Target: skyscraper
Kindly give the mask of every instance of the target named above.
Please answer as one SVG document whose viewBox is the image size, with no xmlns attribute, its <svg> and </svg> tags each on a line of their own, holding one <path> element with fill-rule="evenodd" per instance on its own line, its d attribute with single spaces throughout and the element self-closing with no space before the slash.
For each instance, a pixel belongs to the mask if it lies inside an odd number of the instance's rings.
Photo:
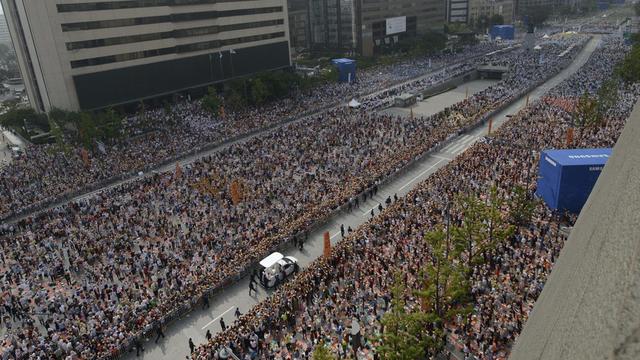
<svg viewBox="0 0 640 360">
<path fill-rule="evenodd" d="M 289 35 L 286 0 L 115 0 L 93 1 L 61 0 L 56 1 L 30 0 L 2 0 L 21 70 L 33 107 L 41 111 L 47 111 L 54 107 L 71 110 L 100 108 L 129 103 L 205 86 L 239 76 L 290 66 Z"/>
</svg>

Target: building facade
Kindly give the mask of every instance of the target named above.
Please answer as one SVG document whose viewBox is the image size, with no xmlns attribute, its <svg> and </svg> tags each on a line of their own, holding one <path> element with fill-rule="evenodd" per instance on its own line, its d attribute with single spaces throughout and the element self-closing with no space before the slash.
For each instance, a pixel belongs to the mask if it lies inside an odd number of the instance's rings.
<svg viewBox="0 0 640 360">
<path fill-rule="evenodd" d="M 0 44 L 5 44 L 10 46 L 11 48 L 11 39 L 7 23 L 4 14 L 0 14 Z"/>
<path fill-rule="evenodd" d="M 469 24 L 472 25 L 477 24 L 482 18 L 489 19 L 494 15 L 498 15 L 502 16 L 504 24 L 513 24 L 514 18 L 514 0 L 469 0 Z"/>
<path fill-rule="evenodd" d="M 448 23 L 467 23 L 469 20 L 469 12 L 470 0 L 447 0 L 447 4 L 446 6 L 447 10 L 447 14 L 446 18 Z"/>
<path fill-rule="evenodd" d="M 442 31 L 445 18 L 445 2 L 441 0 L 289 0 L 289 17 L 292 46 L 297 49 L 302 49 L 302 45 L 306 42 L 306 49 L 321 49 L 343 51 L 352 51 L 368 56 L 384 51 L 385 48 L 392 47 L 404 37 L 416 36 L 431 31 Z M 307 16 L 302 15 L 306 10 Z M 291 15 L 294 10 L 296 15 Z"/>
<path fill-rule="evenodd" d="M 130 103 L 209 85 L 243 75 L 290 66 L 289 41 L 289 29 L 286 0 L 47 0 L 1 0 L 29 97 L 34 108 L 42 112 L 57 108 L 69 110 L 89 110 Z"/>
<path fill-rule="evenodd" d="M 430 31 L 443 31 L 445 16 L 445 2 L 440 0 L 354 0 L 354 9 L 355 13 L 354 30 L 355 41 L 359 52 L 366 56 L 377 53 L 396 44 L 404 37 L 410 37 L 426 33 Z"/>
</svg>

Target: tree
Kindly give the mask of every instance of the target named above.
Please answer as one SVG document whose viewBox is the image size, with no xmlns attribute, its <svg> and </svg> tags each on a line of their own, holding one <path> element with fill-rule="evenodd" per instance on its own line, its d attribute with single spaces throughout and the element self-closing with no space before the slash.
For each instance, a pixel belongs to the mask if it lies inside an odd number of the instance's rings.
<svg viewBox="0 0 640 360">
<path fill-rule="evenodd" d="M 502 15 L 498 14 L 493 14 L 489 21 L 490 25 L 499 25 L 504 24 L 504 18 Z"/>
<path fill-rule="evenodd" d="M 246 104 L 246 100 L 242 94 L 239 90 L 235 88 L 231 88 L 227 97 L 226 103 L 231 107 L 237 110 L 243 108 Z"/>
<path fill-rule="evenodd" d="M 269 96 L 269 92 L 264 82 L 259 78 L 253 81 L 251 91 L 254 103 L 259 105 L 265 102 Z"/>
<path fill-rule="evenodd" d="M 628 83 L 635 83 L 640 81 L 640 46 L 635 44 L 630 52 L 616 69 L 616 75 Z"/>
<path fill-rule="evenodd" d="M 84 112 L 80 114 L 80 117 L 77 125 L 80 143 L 87 149 L 93 149 L 95 140 L 98 134 L 98 130 L 92 117 L 90 113 Z"/>
<path fill-rule="evenodd" d="M 335 360 L 335 357 L 331 354 L 329 350 L 325 344 L 324 341 L 320 341 L 315 347 L 313 353 L 313 360 Z"/>
<path fill-rule="evenodd" d="M 512 196 L 509 203 L 509 222 L 515 225 L 520 226 L 528 224 L 531 220 L 535 207 L 535 201 L 533 201 L 524 187 L 520 186 L 515 186 L 512 192 Z"/>
<path fill-rule="evenodd" d="M 209 86 L 207 95 L 204 96 L 202 102 L 202 106 L 209 112 L 216 117 L 218 115 L 221 104 L 220 98 L 218 96 L 214 88 Z"/>
<path fill-rule="evenodd" d="M 390 308 L 385 314 L 382 319 L 383 330 L 380 339 L 381 343 L 376 350 L 381 360 L 408 360 L 424 358 L 426 353 L 426 349 L 435 345 L 433 339 L 429 335 L 427 331 L 429 324 L 433 321 L 437 320 L 433 314 L 431 315 L 418 311 L 414 312 L 407 312 L 405 298 L 405 287 L 401 278 L 400 274 L 396 274 L 395 280 L 392 290 L 392 298 Z"/>
<path fill-rule="evenodd" d="M 108 108 L 105 112 L 99 113 L 95 122 L 99 125 L 102 130 L 103 136 L 107 139 L 114 139 L 120 137 L 122 134 L 122 130 L 123 124 L 122 117 L 112 108 Z"/>
<path fill-rule="evenodd" d="M 579 126 L 592 126 L 598 124 L 601 120 L 601 115 L 598 108 L 598 103 L 596 99 L 590 95 L 586 92 L 579 98 L 573 115 L 575 120 L 575 124 Z"/>
<path fill-rule="evenodd" d="M 640 16 L 640 2 L 636 2 L 634 5 L 634 9 L 636 16 Z"/>
<path fill-rule="evenodd" d="M 58 123 L 50 116 L 48 121 L 49 121 L 50 134 L 55 140 L 56 145 L 55 147 L 56 151 L 63 151 L 67 152 L 69 150 L 67 144 L 65 143 L 63 133 Z"/>
<path fill-rule="evenodd" d="M 523 12 L 525 20 L 528 25 L 533 27 L 542 25 L 548 18 L 551 13 L 552 9 L 548 6 L 544 5 L 534 5 L 525 8 Z"/>
<path fill-rule="evenodd" d="M 423 272 L 425 286 L 423 290 L 416 291 L 416 295 L 423 300 L 423 309 L 431 320 L 430 334 L 432 340 L 431 349 L 435 355 L 442 350 L 445 344 L 441 340 L 445 330 L 445 324 L 451 322 L 459 315 L 465 318 L 472 312 L 470 284 L 466 277 L 469 271 L 466 267 L 460 249 L 453 246 L 452 239 L 448 231 L 438 228 L 426 234 L 425 238 L 431 250 L 431 255 L 426 262 Z"/>
<path fill-rule="evenodd" d="M 601 117 L 602 117 L 612 108 L 617 104 L 618 100 L 619 78 L 615 76 L 607 80 L 603 83 L 598 91 L 597 95 L 598 111 Z"/>
<path fill-rule="evenodd" d="M 507 222 L 506 217 L 502 210 L 504 205 L 504 200 L 499 197 L 496 187 L 492 187 L 485 202 L 472 195 L 467 195 L 458 199 L 457 206 L 463 217 L 461 225 L 453 228 L 452 231 L 456 248 L 463 253 L 463 256 L 467 263 L 468 276 L 470 276 L 472 268 L 480 263 L 485 253 L 492 249 L 512 235 L 514 228 Z"/>
</svg>

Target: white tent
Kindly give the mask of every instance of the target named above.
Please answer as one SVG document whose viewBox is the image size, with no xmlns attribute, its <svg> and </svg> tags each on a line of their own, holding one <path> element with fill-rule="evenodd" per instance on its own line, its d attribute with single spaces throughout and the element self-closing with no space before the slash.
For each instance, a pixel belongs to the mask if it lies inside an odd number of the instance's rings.
<svg viewBox="0 0 640 360">
<path fill-rule="evenodd" d="M 362 104 L 355 99 L 353 99 L 349 102 L 348 106 L 351 108 L 357 108 Z"/>
<path fill-rule="evenodd" d="M 534 50 L 540 50 L 543 48 L 539 45 L 536 45 L 534 48 Z"/>
<path fill-rule="evenodd" d="M 545 34 L 544 33 L 543 39 L 548 39 L 549 37 L 549 35 Z"/>
</svg>

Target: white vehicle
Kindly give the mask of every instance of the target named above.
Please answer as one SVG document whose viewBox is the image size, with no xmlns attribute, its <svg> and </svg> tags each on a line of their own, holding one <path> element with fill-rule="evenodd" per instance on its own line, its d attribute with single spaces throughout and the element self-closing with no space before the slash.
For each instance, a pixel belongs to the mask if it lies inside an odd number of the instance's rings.
<svg viewBox="0 0 640 360">
<path fill-rule="evenodd" d="M 266 288 L 274 288 L 284 281 L 287 277 L 299 270 L 298 260 L 291 256 L 284 257 L 280 252 L 275 252 L 260 261 L 260 272 L 259 270 L 260 283 Z"/>
</svg>

